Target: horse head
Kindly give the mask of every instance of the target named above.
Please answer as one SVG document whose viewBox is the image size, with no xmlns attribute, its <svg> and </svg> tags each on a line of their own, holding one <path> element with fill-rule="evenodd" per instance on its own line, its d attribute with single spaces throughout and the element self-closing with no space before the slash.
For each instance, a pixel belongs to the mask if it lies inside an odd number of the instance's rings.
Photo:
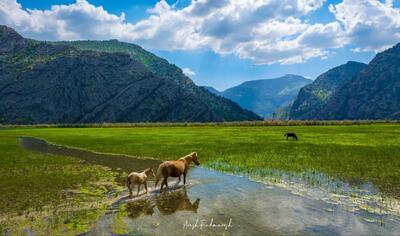
<svg viewBox="0 0 400 236">
<path fill-rule="evenodd" d="M 190 155 L 192 160 L 196 165 L 200 165 L 200 163 L 198 159 L 198 155 L 197 152 L 192 152 Z"/>
<path fill-rule="evenodd" d="M 155 176 L 153 169 L 154 168 L 149 168 L 145 170 L 145 174 L 148 176 L 156 177 Z"/>
</svg>

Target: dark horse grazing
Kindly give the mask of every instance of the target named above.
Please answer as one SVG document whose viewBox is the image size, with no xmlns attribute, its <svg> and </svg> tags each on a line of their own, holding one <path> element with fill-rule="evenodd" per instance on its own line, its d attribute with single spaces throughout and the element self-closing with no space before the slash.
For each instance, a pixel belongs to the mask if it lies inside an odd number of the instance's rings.
<svg viewBox="0 0 400 236">
<path fill-rule="evenodd" d="M 181 158 L 175 161 L 166 161 L 160 164 L 160 165 L 157 171 L 155 185 L 156 187 L 162 175 L 164 177 L 163 181 L 161 185 L 161 191 L 163 190 L 164 184 L 168 189 L 168 183 L 167 181 L 168 177 L 176 177 L 180 178 L 178 184 L 181 180 L 181 175 L 183 175 L 184 179 L 184 184 L 186 184 L 186 175 L 190 165 L 192 161 L 197 165 L 200 165 L 200 162 L 198 160 L 198 156 L 196 152 L 193 152 L 188 155 Z"/>
<path fill-rule="evenodd" d="M 288 132 L 283 136 L 287 138 L 286 139 L 287 141 L 289 137 L 292 137 L 292 139 L 297 141 L 298 139 L 297 135 L 293 132 Z"/>
</svg>

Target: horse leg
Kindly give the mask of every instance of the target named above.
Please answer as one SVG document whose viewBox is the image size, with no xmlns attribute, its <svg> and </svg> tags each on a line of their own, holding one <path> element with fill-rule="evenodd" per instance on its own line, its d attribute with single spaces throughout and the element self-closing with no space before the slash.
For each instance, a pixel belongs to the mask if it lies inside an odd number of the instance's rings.
<svg viewBox="0 0 400 236">
<path fill-rule="evenodd" d="M 148 191 L 147 182 L 144 182 L 144 186 L 146 191 L 146 194 L 148 194 Z"/>
<path fill-rule="evenodd" d="M 168 190 L 169 188 L 167 179 L 169 178 L 167 177 L 165 178 L 164 179 L 165 185 Z"/>
<path fill-rule="evenodd" d="M 138 184 L 138 186 L 137 197 L 139 195 L 140 189 L 141 184 Z"/>
<path fill-rule="evenodd" d="M 130 199 L 133 195 L 132 190 L 134 186 L 134 184 L 132 183 L 130 183 L 128 184 L 129 194 Z"/>
<path fill-rule="evenodd" d="M 186 172 L 183 173 L 184 179 L 184 186 L 186 183 Z"/>
<path fill-rule="evenodd" d="M 164 183 L 164 179 L 166 178 L 164 178 L 161 184 L 160 192 L 161 191 L 163 190 Z"/>
<path fill-rule="evenodd" d="M 165 177 L 163 180 L 162 184 L 161 185 L 160 191 L 164 190 L 163 189 L 164 184 L 165 185 L 167 189 L 168 187 L 169 189 L 167 179 L 169 177 Z"/>
</svg>

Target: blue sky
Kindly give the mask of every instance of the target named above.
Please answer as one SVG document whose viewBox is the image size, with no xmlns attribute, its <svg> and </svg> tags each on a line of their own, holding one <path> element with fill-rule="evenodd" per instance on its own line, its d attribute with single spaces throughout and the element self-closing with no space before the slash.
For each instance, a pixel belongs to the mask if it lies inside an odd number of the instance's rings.
<svg viewBox="0 0 400 236">
<path fill-rule="evenodd" d="M 278 77 L 287 74 L 297 74 L 313 79 L 327 70 L 350 60 L 368 63 L 376 53 L 400 42 L 400 24 L 399 1 L 381 0 L 273 0 L 269 1 L 257 0 L 242 1 L 238 0 L 206 0 L 192 1 L 188 0 L 170 1 L 140 0 L 131 1 L 119 0 L 53 0 L 43 1 L 21 0 L 0 0 L 0 23 L 14 28 L 24 36 L 44 40 L 109 39 L 115 38 L 124 41 L 136 43 L 179 66 L 199 85 L 209 85 L 221 90 L 239 84 L 243 81 Z"/>
</svg>

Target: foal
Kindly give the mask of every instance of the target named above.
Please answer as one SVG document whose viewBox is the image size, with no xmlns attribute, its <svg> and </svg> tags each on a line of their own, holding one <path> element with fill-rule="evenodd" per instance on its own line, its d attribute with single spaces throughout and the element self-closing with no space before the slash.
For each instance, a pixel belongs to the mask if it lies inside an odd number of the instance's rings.
<svg viewBox="0 0 400 236">
<path fill-rule="evenodd" d="M 147 180 L 148 177 L 151 176 L 155 176 L 152 168 L 147 168 L 147 169 L 139 173 L 137 172 L 133 172 L 128 175 L 127 180 L 127 184 L 129 191 L 129 197 L 132 197 L 132 190 L 135 184 L 139 185 L 138 186 L 137 196 L 138 194 L 139 196 L 140 188 L 141 184 L 143 184 L 145 188 L 146 192 L 146 194 L 148 193 Z"/>
<path fill-rule="evenodd" d="M 160 164 L 160 165 L 157 171 L 155 185 L 156 187 L 162 175 L 164 179 L 163 180 L 160 191 L 162 192 L 164 184 L 168 189 L 168 183 L 167 181 L 168 177 L 178 177 L 179 179 L 178 185 L 181 180 L 181 175 L 183 175 L 184 180 L 184 184 L 186 184 L 186 175 L 190 165 L 192 161 L 197 165 L 200 165 L 200 162 L 198 160 L 198 156 L 196 152 L 193 152 L 188 155 L 181 158 L 175 161 L 166 161 Z"/>
</svg>

